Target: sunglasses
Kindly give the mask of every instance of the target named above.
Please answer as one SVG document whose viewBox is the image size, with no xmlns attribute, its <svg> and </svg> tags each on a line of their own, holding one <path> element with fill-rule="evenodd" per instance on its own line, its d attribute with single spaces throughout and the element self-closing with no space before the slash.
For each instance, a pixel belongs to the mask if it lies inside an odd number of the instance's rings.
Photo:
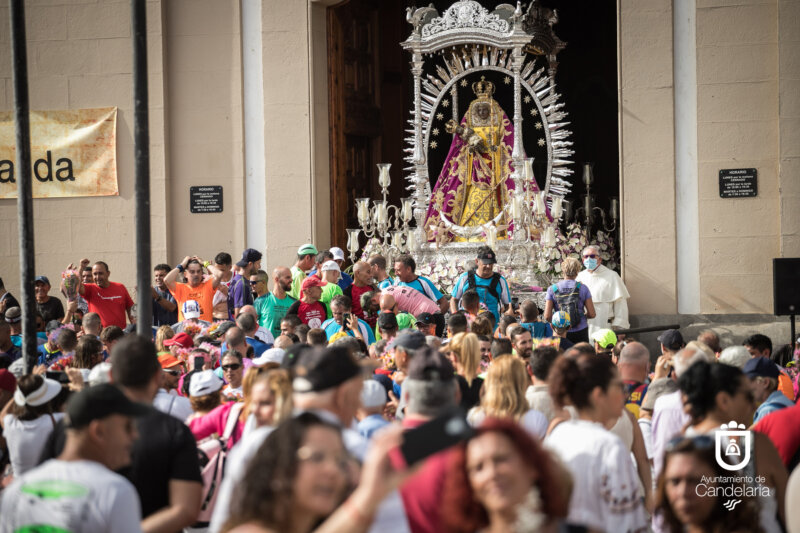
<svg viewBox="0 0 800 533">
<path fill-rule="evenodd" d="M 599 256 L 595 254 L 587 254 L 583 256 L 584 259 L 589 258 L 596 258 Z"/>
<path fill-rule="evenodd" d="M 223 372 L 224 371 L 229 371 L 241 369 L 242 365 L 237 363 L 237 364 L 222 365 Z"/>
<path fill-rule="evenodd" d="M 252 281 L 253 280 L 249 281 L 250 285 L 253 286 L 257 285 L 259 283 L 263 282 L 263 280 L 258 280 Z"/>
<path fill-rule="evenodd" d="M 172 376 L 179 376 L 180 374 L 180 372 L 176 370 L 166 369 L 165 368 L 164 372 Z"/>
<path fill-rule="evenodd" d="M 689 442 L 695 449 L 702 450 L 710 449 L 716 445 L 714 438 L 706 435 L 698 435 L 700 436 L 690 437 L 679 436 L 670 440 L 664 450 L 669 453 L 674 451 L 680 447 L 684 447 Z"/>
</svg>

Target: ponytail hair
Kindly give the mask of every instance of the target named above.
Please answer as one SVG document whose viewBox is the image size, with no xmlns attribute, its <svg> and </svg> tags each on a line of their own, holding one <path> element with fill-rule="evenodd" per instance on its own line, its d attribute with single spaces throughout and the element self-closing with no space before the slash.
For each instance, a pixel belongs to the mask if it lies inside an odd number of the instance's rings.
<svg viewBox="0 0 800 533">
<path fill-rule="evenodd" d="M 556 405 L 562 408 L 567 405 L 571 405 L 578 409 L 586 408 L 591 406 L 590 396 L 595 388 L 599 387 L 605 391 L 616 374 L 616 366 L 606 357 L 582 354 L 575 357 L 561 357 L 556 360 L 551 369 L 548 378 L 549 391 Z"/>
<path fill-rule="evenodd" d="M 736 394 L 740 386 L 743 373 L 739 368 L 722 363 L 709 363 L 702 360 L 693 364 L 680 375 L 678 383 L 681 393 L 684 397 L 684 405 L 694 421 L 698 421 L 716 408 L 716 397 L 718 393 L 724 392 L 731 396 Z"/>
</svg>

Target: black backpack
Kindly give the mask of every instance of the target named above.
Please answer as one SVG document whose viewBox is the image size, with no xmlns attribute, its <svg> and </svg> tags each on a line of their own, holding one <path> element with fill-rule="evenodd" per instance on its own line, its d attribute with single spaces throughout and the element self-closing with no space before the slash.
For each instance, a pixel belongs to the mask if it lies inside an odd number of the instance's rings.
<svg viewBox="0 0 800 533">
<path fill-rule="evenodd" d="M 501 276 L 498 272 L 494 272 L 492 276 L 492 280 L 486 289 L 500 304 L 500 297 L 497 288 L 500 282 Z M 469 270 L 467 273 L 468 288 L 470 289 L 477 290 L 476 275 L 474 270 Z"/>
<path fill-rule="evenodd" d="M 582 320 L 583 314 L 582 306 L 580 300 L 580 295 L 581 283 L 577 281 L 574 289 L 568 293 L 561 293 L 558 288 L 557 284 L 552 285 L 553 296 L 559 310 L 567 312 L 570 318 L 570 324 L 574 327 Z"/>
</svg>

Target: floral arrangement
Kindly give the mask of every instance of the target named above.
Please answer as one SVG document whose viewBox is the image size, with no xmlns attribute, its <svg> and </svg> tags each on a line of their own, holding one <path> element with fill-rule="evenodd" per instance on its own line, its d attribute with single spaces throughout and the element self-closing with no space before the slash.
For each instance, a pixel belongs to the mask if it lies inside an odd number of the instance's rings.
<svg viewBox="0 0 800 533">
<path fill-rule="evenodd" d="M 68 355 L 58 358 L 55 362 L 51 364 L 48 370 L 53 371 L 63 371 L 68 368 L 72 367 L 74 359 L 73 354 L 68 354 Z"/>
<path fill-rule="evenodd" d="M 62 291 L 69 303 L 78 299 L 79 275 L 77 270 L 71 269 L 61 272 L 62 284 Z"/>
</svg>

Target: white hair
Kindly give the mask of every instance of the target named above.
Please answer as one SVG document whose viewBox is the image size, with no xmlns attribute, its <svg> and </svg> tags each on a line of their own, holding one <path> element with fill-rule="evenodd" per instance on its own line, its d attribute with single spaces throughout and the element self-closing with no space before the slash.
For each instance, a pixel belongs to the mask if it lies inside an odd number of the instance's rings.
<svg viewBox="0 0 800 533">
<path fill-rule="evenodd" d="M 673 364 L 676 376 L 680 377 L 690 366 L 700 361 L 711 363 L 715 362 L 713 355 L 711 356 L 699 346 L 693 346 L 682 349 L 673 356 Z"/>
<path fill-rule="evenodd" d="M 594 250 L 594 251 L 598 256 L 601 252 L 600 248 L 598 245 L 592 244 L 588 244 L 582 251 L 582 253 L 587 251 L 588 250 Z"/>
<path fill-rule="evenodd" d="M 753 357 L 744 346 L 732 346 L 722 350 L 718 361 L 742 369 L 747 362 Z"/>
</svg>

